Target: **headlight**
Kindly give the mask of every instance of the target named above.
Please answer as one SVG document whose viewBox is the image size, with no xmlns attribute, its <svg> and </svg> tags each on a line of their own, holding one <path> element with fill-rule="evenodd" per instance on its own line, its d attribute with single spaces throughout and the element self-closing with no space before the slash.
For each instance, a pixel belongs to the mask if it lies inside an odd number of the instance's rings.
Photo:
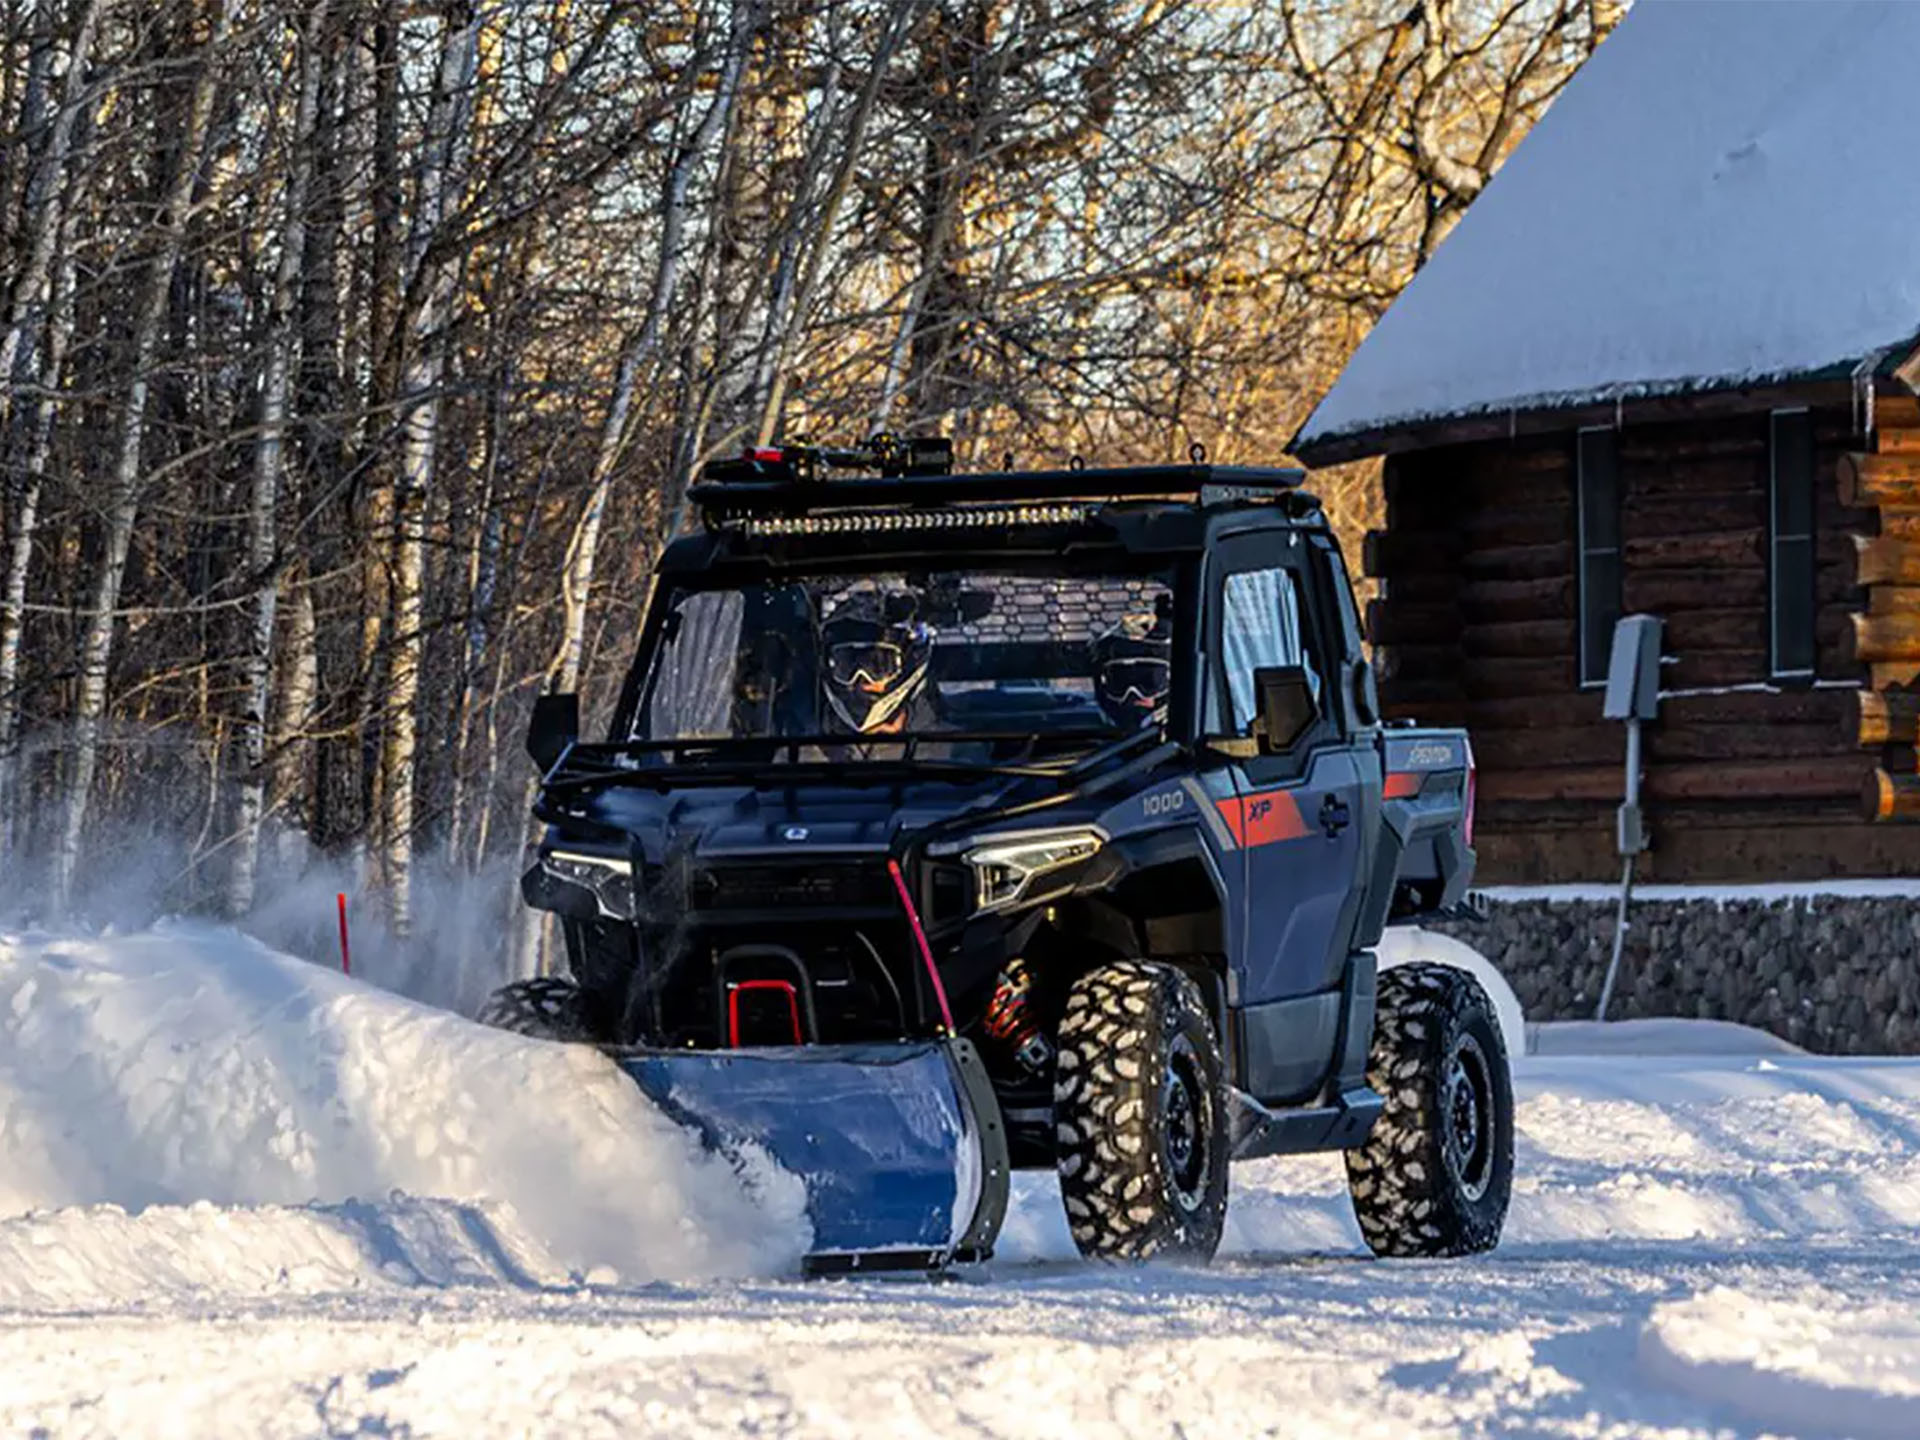
<svg viewBox="0 0 1920 1440">
<path fill-rule="evenodd" d="M 632 863 L 627 859 L 556 850 L 543 856 L 542 865 L 556 879 L 587 890 L 593 894 L 603 917 L 631 922 L 635 913 Z"/>
<path fill-rule="evenodd" d="M 1026 899 L 1043 877 L 1089 859 L 1101 848 L 1105 838 L 1098 830 L 1080 829 L 991 839 L 967 851 L 964 857 L 975 875 L 976 909 L 983 912 L 1007 907 Z"/>
</svg>

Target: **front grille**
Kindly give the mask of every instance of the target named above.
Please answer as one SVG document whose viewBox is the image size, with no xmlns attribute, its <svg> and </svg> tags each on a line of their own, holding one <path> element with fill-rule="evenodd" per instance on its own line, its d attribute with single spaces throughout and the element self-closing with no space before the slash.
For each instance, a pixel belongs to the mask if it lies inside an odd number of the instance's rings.
<svg viewBox="0 0 1920 1440">
<path fill-rule="evenodd" d="M 750 864 L 717 866 L 695 870 L 690 879 L 689 900 L 696 911 L 745 911 L 835 909 L 881 909 L 895 903 L 891 880 L 883 865 L 875 862 L 873 863 Z"/>
</svg>

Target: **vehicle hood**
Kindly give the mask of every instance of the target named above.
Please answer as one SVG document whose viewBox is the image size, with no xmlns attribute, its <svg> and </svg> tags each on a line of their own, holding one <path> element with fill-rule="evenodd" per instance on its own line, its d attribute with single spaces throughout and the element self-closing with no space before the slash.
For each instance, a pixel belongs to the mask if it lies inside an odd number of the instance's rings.
<svg viewBox="0 0 1920 1440">
<path fill-rule="evenodd" d="M 614 785 L 559 806 L 546 807 L 550 842 L 575 835 L 628 849 L 633 858 L 657 865 L 668 860 L 789 857 L 797 852 L 886 854 L 928 826 L 966 812 L 986 821 L 1001 808 L 1046 792 L 1032 777 L 864 783 L 746 784 L 663 790 L 634 785 Z"/>
</svg>

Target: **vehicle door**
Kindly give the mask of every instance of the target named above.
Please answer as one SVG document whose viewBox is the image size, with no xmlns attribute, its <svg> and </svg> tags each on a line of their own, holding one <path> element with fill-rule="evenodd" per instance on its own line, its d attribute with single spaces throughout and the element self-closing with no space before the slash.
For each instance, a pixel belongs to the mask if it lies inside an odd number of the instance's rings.
<svg viewBox="0 0 1920 1440">
<path fill-rule="evenodd" d="M 1308 543 L 1297 531 L 1273 530 L 1228 539 L 1216 548 L 1208 582 L 1210 644 L 1214 673 L 1204 698 L 1204 733 L 1229 738 L 1232 796 L 1218 805 L 1243 865 L 1241 1003 L 1252 1006 L 1325 992 L 1339 984 L 1352 925 L 1351 897 L 1360 863 L 1357 826 L 1362 776 L 1332 692 L 1341 675 L 1338 623 L 1316 581 Z M 1313 703 L 1311 721 L 1286 749 L 1272 752 L 1260 737 L 1259 671 L 1297 666 L 1304 670 Z"/>
</svg>

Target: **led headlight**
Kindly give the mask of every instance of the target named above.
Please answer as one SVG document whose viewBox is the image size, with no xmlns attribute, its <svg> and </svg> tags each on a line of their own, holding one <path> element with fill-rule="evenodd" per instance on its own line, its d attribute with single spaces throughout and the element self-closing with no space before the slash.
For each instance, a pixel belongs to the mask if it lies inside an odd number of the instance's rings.
<svg viewBox="0 0 1920 1440">
<path fill-rule="evenodd" d="M 631 922 L 635 913 L 632 862 L 623 858 L 556 850 L 543 856 L 542 865 L 554 879 L 586 890 L 593 894 L 603 917 Z"/>
<path fill-rule="evenodd" d="M 1089 859 L 1103 846 L 1104 836 L 1092 828 L 998 837 L 967 850 L 964 858 L 975 874 L 976 910 L 985 911 L 1006 908 L 1030 897 L 1046 876 Z"/>
</svg>

